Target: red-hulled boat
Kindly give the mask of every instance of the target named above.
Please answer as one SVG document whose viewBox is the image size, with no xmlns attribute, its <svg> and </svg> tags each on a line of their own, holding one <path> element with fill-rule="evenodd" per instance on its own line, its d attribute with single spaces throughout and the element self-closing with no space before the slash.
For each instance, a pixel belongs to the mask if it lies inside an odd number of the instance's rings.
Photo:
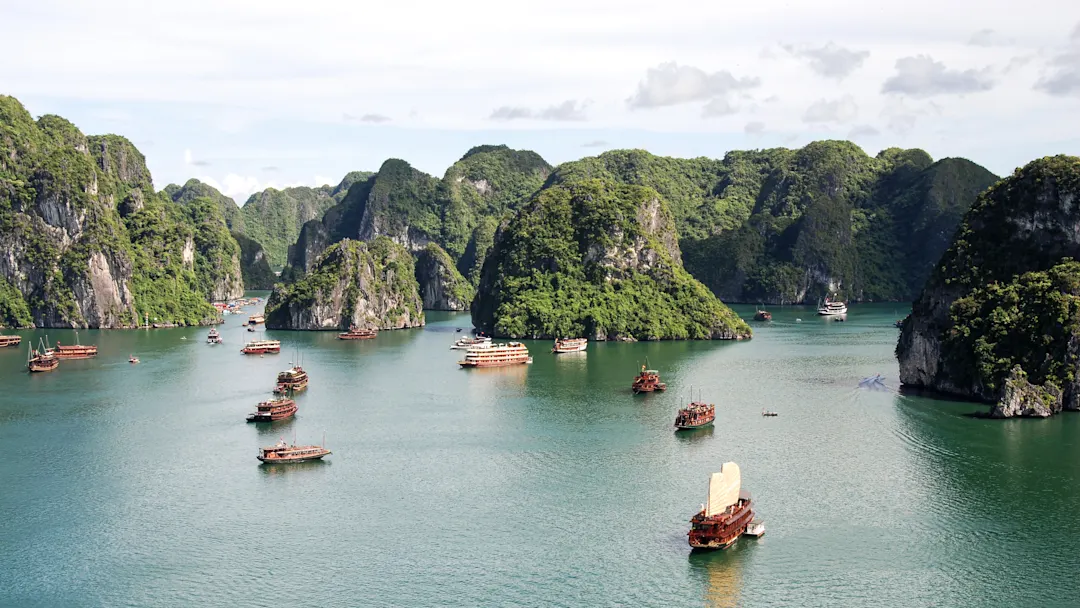
<svg viewBox="0 0 1080 608">
<path fill-rule="evenodd" d="M 284 394 L 305 389 L 308 385 L 309 379 L 307 372 L 301 366 L 297 365 L 287 370 L 279 373 L 277 377 L 277 384 L 274 393 L 279 394 Z"/>
<path fill-rule="evenodd" d="M 260 402 L 257 406 L 257 411 L 247 416 L 247 421 L 252 422 L 267 422 L 281 420 L 293 416 L 298 409 L 294 400 L 290 398 L 283 398 Z"/>
<path fill-rule="evenodd" d="M 40 342 L 40 349 L 29 348 L 27 367 L 30 372 L 46 372 L 55 370 L 58 366 L 59 360 L 53 351 L 46 346 L 44 342 Z"/>
<path fill-rule="evenodd" d="M 679 410 L 676 417 L 674 426 L 679 430 L 688 430 L 702 427 L 712 423 L 715 419 L 715 405 L 699 401 L 697 402 L 692 402 L 686 407 Z"/>
<path fill-rule="evenodd" d="M 347 332 L 339 333 L 338 338 L 344 340 L 372 339 L 377 336 L 377 329 L 362 329 L 352 324 Z"/>
<path fill-rule="evenodd" d="M 771 313 L 765 310 L 757 309 L 754 318 L 755 321 L 771 321 L 772 317 Z"/>
<path fill-rule="evenodd" d="M 0 348 L 14 346 L 18 346 L 21 342 L 21 336 L 15 335 L 0 335 Z"/>
<path fill-rule="evenodd" d="M 738 465 L 732 461 L 722 464 L 721 472 L 713 474 L 710 479 L 708 503 L 691 520 L 691 528 L 688 534 L 688 543 L 695 549 L 724 549 L 731 546 L 745 531 L 754 518 L 750 494 L 741 490 L 741 474 Z"/>
<path fill-rule="evenodd" d="M 647 392 L 662 391 L 666 390 L 666 383 L 660 382 L 659 371 L 647 369 L 647 365 L 643 365 L 640 373 L 634 380 L 632 384 L 632 389 L 635 394 Z"/>
</svg>

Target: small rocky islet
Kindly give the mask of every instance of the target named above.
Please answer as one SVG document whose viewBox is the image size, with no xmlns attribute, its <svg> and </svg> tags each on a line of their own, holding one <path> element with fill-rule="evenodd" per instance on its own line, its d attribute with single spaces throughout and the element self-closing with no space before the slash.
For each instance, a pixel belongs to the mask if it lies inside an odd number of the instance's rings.
<svg viewBox="0 0 1080 608">
<path fill-rule="evenodd" d="M 887 149 L 872 157 L 850 142 L 821 141 L 796 150 L 731 151 L 720 160 L 662 158 L 641 150 L 618 150 L 552 167 L 537 154 L 496 145 L 470 149 L 440 180 L 392 158 L 375 172 L 351 172 L 336 187 L 272 189 L 253 195 L 243 207 L 196 179 L 155 192 L 144 157 L 131 142 L 117 135 L 87 136 L 65 119 L 48 114 L 35 120 L 14 97 L 0 96 L 0 325 L 7 327 L 127 328 L 148 320 L 171 325 L 208 324 L 217 316 L 211 302 L 238 298 L 244 289 L 273 288 L 267 311 L 267 326 L 286 329 L 403 328 L 424 325 L 423 310 L 471 310 L 477 328 L 501 337 L 587 336 L 593 340 L 736 339 L 751 337 L 750 327 L 721 302 L 808 303 L 835 292 L 851 302 L 916 300 L 896 348 L 902 383 L 991 404 L 992 416 L 1043 416 L 1080 407 L 1077 365 L 1080 354 L 1080 222 L 1074 208 L 1080 189 L 1080 160 L 1062 155 L 1037 160 L 1003 180 L 965 159 L 933 160 L 922 150 Z"/>
</svg>

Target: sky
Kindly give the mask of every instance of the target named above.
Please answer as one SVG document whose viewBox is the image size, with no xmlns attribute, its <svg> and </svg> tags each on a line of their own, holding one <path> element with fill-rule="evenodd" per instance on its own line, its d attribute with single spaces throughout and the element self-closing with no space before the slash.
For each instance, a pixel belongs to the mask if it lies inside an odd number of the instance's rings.
<svg viewBox="0 0 1080 608">
<path fill-rule="evenodd" d="M 145 154 L 157 188 L 196 177 L 243 203 L 251 193 L 273 186 L 335 184 L 350 170 L 376 170 L 386 158 L 400 158 L 437 177 L 474 145 L 500 143 L 537 152 L 554 164 L 619 148 L 642 148 L 661 155 L 720 158 L 729 150 L 801 146 L 818 139 L 852 139 L 870 154 L 891 146 L 923 148 L 934 157 L 965 156 L 1002 176 L 1041 155 L 1080 154 L 1080 5 L 1073 0 L 913 0 L 885 3 L 862 0 L 759 0 L 743 3 L 672 0 L 548 0 L 539 4 L 476 0 L 389 3 L 261 0 L 257 1 L 0 0 L 5 59 L 0 62 L 0 93 L 16 96 L 33 115 L 60 114 L 89 134 L 115 133 L 127 136 Z"/>
</svg>

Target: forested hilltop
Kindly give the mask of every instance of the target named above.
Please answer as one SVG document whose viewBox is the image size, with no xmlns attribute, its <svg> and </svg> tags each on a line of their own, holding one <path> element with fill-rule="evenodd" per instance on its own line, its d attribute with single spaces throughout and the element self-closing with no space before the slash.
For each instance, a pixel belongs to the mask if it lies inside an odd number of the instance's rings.
<svg viewBox="0 0 1080 608">
<path fill-rule="evenodd" d="M 229 233 L 219 201 L 202 196 L 179 202 L 155 192 L 143 155 L 126 139 L 117 135 L 85 136 L 75 125 L 60 117 L 46 114 L 35 121 L 16 98 L 0 95 L 0 324 L 10 326 L 130 328 L 143 320 L 191 324 L 209 321 L 218 316 L 210 301 L 242 296 L 239 247 Z"/>
<path fill-rule="evenodd" d="M 953 242 L 920 295 L 905 323 L 896 349 L 903 383 L 993 403 L 993 416 L 1048 416 L 1063 409 L 1080 410 L 1080 377 L 1076 374 L 1080 358 L 1080 197 L 1080 157 L 1056 156 L 1034 161 L 981 195 L 964 219 Z"/>
<path fill-rule="evenodd" d="M 480 146 L 471 150 L 439 180 L 414 169 L 402 160 L 390 160 L 367 181 L 359 183 L 319 221 L 308 222 L 290 251 L 288 277 L 306 271 L 328 245 L 347 237 L 364 240 L 383 233 L 417 253 L 433 242 L 453 260 L 454 268 L 441 273 L 448 292 L 478 287 L 484 255 L 492 245 L 497 224 L 513 215 L 536 191 L 594 180 L 653 188 L 672 212 L 686 270 L 726 302 L 811 303 L 829 293 L 855 301 L 902 301 L 914 299 L 974 198 L 998 178 L 969 160 L 948 158 L 935 162 L 922 150 L 887 149 L 872 158 L 851 142 L 822 140 L 797 150 L 781 149 L 730 152 L 723 159 L 658 157 L 641 150 L 618 150 L 552 167 L 537 155 L 500 146 Z M 448 307 L 445 299 L 424 306 Z M 427 278 L 418 275 L 423 290 Z"/>
<path fill-rule="evenodd" d="M 979 193 L 998 179 L 980 166 L 963 159 L 944 159 L 935 163 L 923 150 L 887 149 L 872 158 L 851 142 L 822 140 L 797 150 L 779 149 L 729 152 L 722 160 L 661 158 L 640 150 L 619 150 L 557 166 L 549 185 L 601 177 L 624 183 L 652 187 L 668 201 L 674 214 L 686 269 L 726 302 L 811 303 L 829 293 L 854 301 L 901 301 L 913 299 L 950 240 L 959 221 Z"/>
</svg>

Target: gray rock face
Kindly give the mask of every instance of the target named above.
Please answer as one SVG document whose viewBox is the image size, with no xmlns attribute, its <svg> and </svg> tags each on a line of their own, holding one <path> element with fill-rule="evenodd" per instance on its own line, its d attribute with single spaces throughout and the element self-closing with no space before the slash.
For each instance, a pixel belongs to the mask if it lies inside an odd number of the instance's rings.
<svg viewBox="0 0 1080 608">
<path fill-rule="evenodd" d="M 318 220 L 311 220 L 303 225 L 300 234 L 296 243 L 288 247 L 288 265 L 294 268 L 302 270 L 306 273 L 311 271 L 318 257 L 330 245 L 330 236 L 322 221 Z"/>
<path fill-rule="evenodd" d="M 1030 383 L 1020 366 L 1015 366 L 1006 381 L 1003 389 L 1001 398 L 994 405 L 990 415 L 995 418 L 1024 417 L 1048 417 L 1061 411 L 1062 393 L 1058 387 L 1052 385 L 1048 386 L 1038 386 Z"/>
<path fill-rule="evenodd" d="M 416 255 L 416 276 L 425 310 L 463 311 L 468 309 L 475 291 L 454 266 L 451 257 L 437 245 L 431 244 Z"/>
<path fill-rule="evenodd" d="M 1017 367 L 1004 383 L 998 378 L 999 389 L 992 388 L 993 380 L 964 372 L 975 353 L 949 352 L 945 337 L 954 328 L 950 314 L 954 303 L 982 287 L 995 283 L 1008 283 L 1026 272 L 1047 270 L 1064 259 L 1080 259 L 1080 159 L 1049 157 L 1033 162 L 980 196 L 960 225 L 951 248 L 947 250 L 904 323 L 896 350 L 902 384 L 995 404 L 991 415 L 999 417 L 1049 415 L 1063 409 L 1080 409 L 1080 379 L 1063 386 L 1037 386 L 1042 402 L 1036 399 L 1023 370 Z M 1080 350 L 1077 335 L 1071 337 L 1068 347 L 1073 354 Z"/>
<path fill-rule="evenodd" d="M 277 285 L 267 302 L 266 327 L 276 329 L 321 330 L 342 330 L 352 325 L 369 329 L 396 329 L 423 326 L 425 322 L 415 276 L 414 258 L 405 249 L 383 236 L 368 244 L 347 239 L 328 248 L 308 274 L 293 285 Z"/>
</svg>

